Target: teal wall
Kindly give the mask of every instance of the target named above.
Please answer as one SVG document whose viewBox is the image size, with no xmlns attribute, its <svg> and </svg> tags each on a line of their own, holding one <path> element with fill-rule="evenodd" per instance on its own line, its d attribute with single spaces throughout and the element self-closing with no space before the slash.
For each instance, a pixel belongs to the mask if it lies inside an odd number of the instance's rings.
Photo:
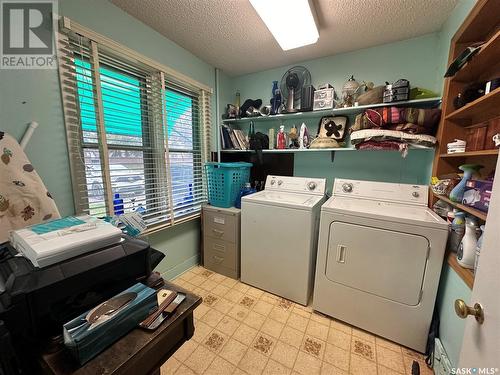
<svg viewBox="0 0 500 375">
<path fill-rule="evenodd" d="M 72 214 L 74 210 L 64 123 L 62 112 L 58 76 L 56 70 L 0 70 L 0 129 L 20 139 L 25 130 L 27 123 L 35 119 L 40 125 L 26 150 L 28 156 L 54 197 L 62 215 Z M 59 14 L 65 16 L 138 52 L 193 78 L 209 86 L 214 88 L 214 67 L 206 63 L 107 1 L 95 0 L 59 0 Z M 150 235 L 150 241 L 161 250 L 166 252 L 167 256 L 159 268 L 169 276 L 173 276 L 197 261 L 199 250 L 199 221 L 194 221 Z"/>
</svg>

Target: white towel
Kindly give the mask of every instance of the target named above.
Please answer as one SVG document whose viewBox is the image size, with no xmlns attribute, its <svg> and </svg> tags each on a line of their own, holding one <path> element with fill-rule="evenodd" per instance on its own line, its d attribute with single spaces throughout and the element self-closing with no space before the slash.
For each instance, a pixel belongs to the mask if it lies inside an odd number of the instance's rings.
<svg viewBox="0 0 500 375">
<path fill-rule="evenodd" d="M 8 240 L 8 234 L 10 230 L 20 229 L 30 225 L 36 224 L 53 219 L 60 218 L 59 212 L 55 203 L 40 177 L 36 172 L 30 162 L 23 150 L 15 139 L 8 134 L 0 131 L 0 243 L 4 242 Z"/>
</svg>

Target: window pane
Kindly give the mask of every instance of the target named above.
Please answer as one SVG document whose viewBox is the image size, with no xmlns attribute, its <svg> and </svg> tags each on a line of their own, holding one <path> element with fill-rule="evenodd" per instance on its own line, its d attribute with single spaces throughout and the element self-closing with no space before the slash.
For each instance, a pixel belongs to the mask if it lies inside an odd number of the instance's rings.
<svg viewBox="0 0 500 375">
<path fill-rule="evenodd" d="M 186 95 L 170 90 L 166 90 L 166 105 L 168 134 L 168 140 L 169 148 L 177 150 L 193 150 L 193 126 L 192 99 Z"/>
<path fill-rule="evenodd" d="M 94 86 L 90 63 L 81 59 L 75 59 L 76 77 L 77 82 L 78 102 L 80 109 L 80 116 L 83 135 L 83 141 L 87 143 L 97 143 L 96 119 L 95 115 L 94 96 L 93 86 Z"/>
<path fill-rule="evenodd" d="M 98 149 L 88 149 L 84 149 L 84 158 L 86 177 L 86 183 L 89 211 L 89 215 L 102 216 L 106 216 L 106 211 L 104 189 L 101 167 L 99 153 Z"/>
</svg>

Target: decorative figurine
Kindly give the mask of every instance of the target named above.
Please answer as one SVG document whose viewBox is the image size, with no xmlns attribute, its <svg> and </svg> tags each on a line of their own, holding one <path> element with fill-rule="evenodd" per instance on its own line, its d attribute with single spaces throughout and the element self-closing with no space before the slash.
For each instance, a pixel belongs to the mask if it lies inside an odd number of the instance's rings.
<svg viewBox="0 0 500 375">
<path fill-rule="evenodd" d="M 284 125 L 280 125 L 280 127 L 277 136 L 276 145 L 276 149 L 286 149 L 286 135 L 284 129 Z"/>
<path fill-rule="evenodd" d="M 360 88 L 360 83 L 355 80 L 353 75 L 351 75 L 351 77 L 345 83 L 343 86 L 342 91 L 342 101 L 343 99 L 342 106 L 345 107 L 353 107 Z"/>
</svg>

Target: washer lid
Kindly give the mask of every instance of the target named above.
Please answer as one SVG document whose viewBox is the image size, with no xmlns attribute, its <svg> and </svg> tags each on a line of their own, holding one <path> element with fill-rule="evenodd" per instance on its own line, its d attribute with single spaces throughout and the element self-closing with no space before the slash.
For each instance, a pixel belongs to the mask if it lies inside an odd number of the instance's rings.
<svg viewBox="0 0 500 375">
<path fill-rule="evenodd" d="M 322 212 L 332 212 L 344 214 L 397 222 L 401 223 L 403 221 L 407 223 L 441 229 L 447 229 L 448 225 L 446 221 L 441 218 L 435 213 L 427 207 L 407 205 L 403 204 L 352 198 L 338 197 L 331 197 L 322 207 Z"/>
<path fill-rule="evenodd" d="M 301 209 L 311 209 L 323 200 L 323 196 L 283 192 L 264 190 L 257 193 L 242 197 L 242 202 L 251 203 L 256 203 Z"/>
</svg>

